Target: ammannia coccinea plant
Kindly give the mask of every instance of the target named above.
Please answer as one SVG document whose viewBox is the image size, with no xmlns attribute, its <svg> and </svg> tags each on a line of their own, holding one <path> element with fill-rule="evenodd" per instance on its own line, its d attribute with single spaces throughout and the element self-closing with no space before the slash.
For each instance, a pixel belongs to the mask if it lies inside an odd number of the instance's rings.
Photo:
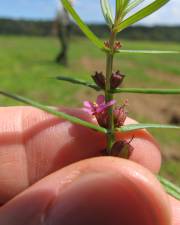
<svg viewBox="0 0 180 225">
<path fill-rule="evenodd" d="M 106 23 L 109 28 L 109 39 L 104 41 L 98 38 L 89 28 L 79 16 L 68 0 L 60 0 L 63 6 L 71 15 L 74 20 L 85 35 L 100 51 L 103 51 L 106 58 L 106 70 L 105 74 L 98 71 L 92 76 L 93 83 L 89 83 L 85 81 L 75 78 L 60 76 L 56 77 L 56 79 L 69 82 L 75 85 L 83 85 L 96 91 L 102 91 L 103 94 L 97 95 L 97 99 L 93 102 L 88 101 L 84 101 L 84 110 L 91 115 L 97 120 L 97 125 L 88 122 L 62 112 L 57 111 L 51 107 L 48 107 L 40 103 L 21 96 L 8 93 L 4 91 L 0 91 L 0 94 L 33 106 L 43 110 L 56 116 L 70 121 L 70 122 L 78 124 L 105 134 L 107 138 L 107 144 L 106 148 L 102 150 L 102 154 L 126 158 L 129 158 L 133 150 L 131 143 L 134 137 L 131 138 L 128 142 L 123 140 L 116 141 L 115 136 L 115 132 L 123 132 L 146 128 L 173 129 L 180 129 L 180 126 L 157 124 L 134 124 L 124 125 L 124 122 L 127 116 L 127 101 L 125 101 L 123 105 L 118 105 L 114 99 L 114 95 L 120 93 L 162 94 L 180 94 L 180 89 L 160 89 L 126 88 L 122 88 L 121 85 L 125 80 L 125 75 L 118 71 L 113 71 L 113 62 L 116 54 L 179 54 L 180 52 L 168 50 L 163 51 L 155 50 L 128 50 L 123 48 L 120 41 L 117 39 L 117 35 L 123 30 L 158 10 L 170 1 L 168 0 L 155 0 L 150 4 L 143 8 L 135 12 L 132 10 L 147 0 L 116 0 L 115 14 L 113 14 L 110 4 L 108 0 L 100 0 L 102 10 Z M 163 178 L 159 176 L 158 177 L 160 181 L 166 189 L 166 191 L 178 199 L 180 199 L 180 188 Z"/>
</svg>

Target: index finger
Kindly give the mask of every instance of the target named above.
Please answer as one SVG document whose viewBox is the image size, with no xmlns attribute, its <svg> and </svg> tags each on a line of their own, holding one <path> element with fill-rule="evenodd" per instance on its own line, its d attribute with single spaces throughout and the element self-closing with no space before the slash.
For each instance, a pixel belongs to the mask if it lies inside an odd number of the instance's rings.
<svg viewBox="0 0 180 225">
<path fill-rule="evenodd" d="M 37 181 L 51 173 L 65 166 L 77 161 L 87 158 L 101 155 L 101 151 L 106 147 L 106 139 L 104 135 L 84 127 L 62 120 L 37 109 L 30 107 L 9 107 L 0 109 L 0 194 L 0 201 L 2 204 Z M 135 137 L 132 143 L 135 149 L 132 155 L 131 159 L 141 164 L 154 172 L 158 172 L 160 165 L 160 154 L 157 145 L 151 136 L 146 131 L 142 130 L 143 131 L 136 131 L 118 136 L 118 138 L 130 138 L 133 134 Z M 80 109 L 62 109 L 66 112 L 92 122 L 92 118 Z M 131 122 L 128 118 L 127 123 Z"/>
</svg>

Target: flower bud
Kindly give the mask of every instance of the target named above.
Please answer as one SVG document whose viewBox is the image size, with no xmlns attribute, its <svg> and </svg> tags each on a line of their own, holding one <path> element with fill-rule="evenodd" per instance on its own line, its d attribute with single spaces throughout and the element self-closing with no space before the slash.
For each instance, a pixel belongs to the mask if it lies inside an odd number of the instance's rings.
<svg viewBox="0 0 180 225">
<path fill-rule="evenodd" d="M 99 87 L 103 89 L 105 88 L 105 77 L 102 72 L 95 72 L 95 75 L 92 75 L 92 78 L 94 81 L 98 86 Z"/>
<path fill-rule="evenodd" d="M 122 46 L 120 41 L 116 41 L 114 44 L 114 49 L 115 51 L 119 50 Z"/>
<path fill-rule="evenodd" d="M 124 140 L 120 140 L 122 141 L 117 141 L 113 146 L 111 150 L 112 157 L 113 156 L 119 157 L 123 158 L 128 159 L 132 153 L 134 149 L 132 145 L 130 143 L 132 140 L 129 142 L 128 142 Z"/>
<path fill-rule="evenodd" d="M 125 76 L 126 75 L 121 74 L 120 71 L 116 71 L 118 72 L 113 73 L 111 77 L 110 84 L 111 82 L 111 89 L 114 89 L 121 85 L 121 83 L 122 83 Z"/>
</svg>

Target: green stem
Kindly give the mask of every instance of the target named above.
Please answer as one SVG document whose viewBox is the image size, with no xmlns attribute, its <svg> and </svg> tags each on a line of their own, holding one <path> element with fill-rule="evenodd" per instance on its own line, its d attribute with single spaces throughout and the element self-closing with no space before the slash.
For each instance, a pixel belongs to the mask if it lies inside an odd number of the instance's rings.
<svg viewBox="0 0 180 225">
<path fill-rule="evenodd" d="M 140 94 L 138 93 L 149 94 L 180 94 L 180 88 L 178 89 L 153 89 L 137 88 L 118 88 L 114 90 L 111 90 L 111 93 L 135 93 Z"/>
<path fill-rule="evenodd" d="M 110 36 L 109 42 L 110 48 L 110 50 L 111 51 L 107 52 L 106 61 L 106 80 L 105 95 L 106 103 L 112 100 L 113 100 L 113 95 L 114 94 L 110 93 L 111 87 L 110 81 L 112 73 L 113 67 L 114 48 L 114 44 L 116 36 L 116 34 L 112 32 Z M 108 119 L 109 117 L 108 125 L 107 142 L 107 152 L 110 156 L 111 152 L 111 149 L 114 142 L 115 137 L 114 132 L 114 127 L 113 110 L 113 106 L 110 106 L 108 110 Z"/>
</svg>

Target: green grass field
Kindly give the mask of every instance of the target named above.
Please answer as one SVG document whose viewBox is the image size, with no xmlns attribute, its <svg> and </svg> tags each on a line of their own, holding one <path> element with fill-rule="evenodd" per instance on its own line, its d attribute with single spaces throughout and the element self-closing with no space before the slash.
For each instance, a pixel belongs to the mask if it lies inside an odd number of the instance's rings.
<svg viewBox="0 0 180 225">
<path fill-rule="evenodd" d="M 65 83 L 62 83 L 52 78 L 58 75 L 68 75 L 72 77 L 82 78 L 86 80 L 90 80 L 90 75 L 96 70 L 104 70 L 105 62 L 104 53 L 95 48 L 91 43 L 84 39 L 72 39 L 69 48 L 69 66 L 65 68 L 54 63 L 54 59 L 58 51 L 59 45 L 57 40 L 53 38 L 23 37 L 8 36 L 0 36 L 0 67 L 1 89 L 35 99 L 45 104 L 52 105 L 81 106 L 84 99 L 91 99 L 95 98 L 95 93 L 91 90 Z M 135 55 L 121 54 L 116 57 L 115 64 L 115 69 L 119 69 L 127 76 L 123 87 L 176 88 L 180 87 L 180 60 L 179 55 Z M 122 94 L 117 97 L 118 101 L 122 102 L 125 98 L 129 99 L 129 115 L 142 122 L 168 123 L 172 115 L 179 113 L 180 109 L 179 96 L 162 96 L 148 95 L 144 96 L 136 94 Z M 164 154 L 164 161 L 162 173 L 180 185 L 180 162 L 179 164 L 180 154 L 179 150 L 180 142 L 180 132 L 172 130 L 151 130 L 160 143 Z M 124 49 L 147 49 L 170 50 L 180 50 L 180 44 L 169 43 L 130 41 L 122 41 Z M 0 106 L 17 105 L 18 103 L 0 96 Z"/>
</svg>

